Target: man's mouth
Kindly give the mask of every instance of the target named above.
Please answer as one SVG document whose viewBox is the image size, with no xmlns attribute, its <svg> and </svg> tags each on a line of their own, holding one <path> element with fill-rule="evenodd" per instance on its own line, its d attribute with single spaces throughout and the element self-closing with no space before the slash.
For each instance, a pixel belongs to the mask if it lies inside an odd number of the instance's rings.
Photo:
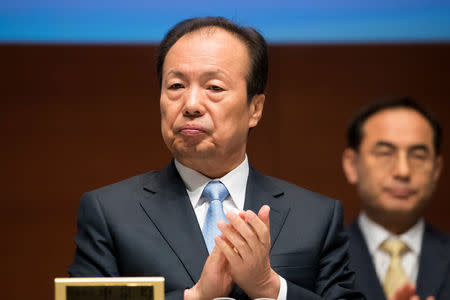
<svg viewBox="0 0 450 300">
<path fill-rule="evenodd" d="M 387 190 L 389 194 L 396 198 L 402 198 L 404 199 L 408 198 L 414 194 L 415 194 L 415 191 L 413 189 L 400 187 L 395 187 L 393 188 L 388 188 Z"/>
<path fill-rule="evenodd" d="M 188 124 L 183 126 L 177 131 L 180 133 L 187 136 L 193 136 L 200 135 L 206 133 L 206 132 L 205 128 L 199 125 L 192 124 Z"/>
</svg>

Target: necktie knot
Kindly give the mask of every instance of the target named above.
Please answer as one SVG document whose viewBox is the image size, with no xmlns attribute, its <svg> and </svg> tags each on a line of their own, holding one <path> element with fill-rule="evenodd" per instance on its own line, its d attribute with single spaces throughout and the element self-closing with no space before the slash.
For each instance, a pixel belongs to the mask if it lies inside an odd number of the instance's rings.
<svg viewBox="0 0 450 300">
<path fill-rule="evenodd" d="M 210 181 L 206 186 L 203 191 L 203 195 L 207 201 L 212 202 L 210 201 L 219 200 L 221 203 L 227 197 L 229 193 L 227 189 L 222 182 L 216 180 L 214 181 Z"/>
<path fill-rule="evenodd" d="M 381 244 L 380 248 L 387 253 L 392 257 L 400 257 L 404 255 L 405 253 L 409 251 L 409 247 L 406 243 L 399 239 L 393 239 L 385 241 Z"/>
<path fill-rule="evenodd" d="M 409 280 L 405 271 L 403 268 L 401 258 L 404 254 L 410 250 L 406 243 L 398 239 L 393 240 L 388 240 L 384 242 L 380 245 L 380 249 L 384 251 L 390 255 L 390 263 L 387 269 L 383 284 L 385 294 L 387 299 L 389 299 L 395 294 L 399 287 Z"/>
<path fill-rule="evenodd" d="M 217 224 L 220 220 L 226 221 L 226 219 L 223 208 L 223 201 L 229 194 L 227 189 L 222 182 L 215 180 L 208 183 L 204 189 L 202 194 L 204 198 L 208 201 L 209 205 L 202 231 L 209 254 L 211 253 L 215 245 L 214 237 L 221 234 L 220 230 L 218 229 Z"/>
</svg>

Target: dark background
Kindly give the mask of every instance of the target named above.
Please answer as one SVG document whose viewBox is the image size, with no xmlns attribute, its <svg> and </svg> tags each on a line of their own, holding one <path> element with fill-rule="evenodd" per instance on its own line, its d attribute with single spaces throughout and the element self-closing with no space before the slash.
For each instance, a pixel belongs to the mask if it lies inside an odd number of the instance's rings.
<svg viewBox="0 0 450 300">
<path fill-rule="evenodd" d="M 0 95 L 1 99 L 0 122 L 0 160 L 1 216 L 0 281 L 3 285 L 2 299 L 53 299 L 53 277 L 64 277 L 73 257 L 77 206 L 82 193 L 146 171 L 164 167 L 171 157 L 162 140 L 159 125 L 159 90 L 154 69 L 155 46 L 149 45 L 117 46 L 48 45 L 44 46 L 21 45 L 2 45 L 0 49 Z M 263 172 L 342 200 L 346 211 L 346 223 L 357 215 L 359 204 L 354 188 L 347 183 L 341 170 L 340 160 L 345 144 L 345 128 L 355 110 L 369 101 L 385 95 L 410 95 L 420 100 L 435 112 L 444 125 L 443 157 L 449 158 L 450 106 L 448 99 L 450 88 L 450 44 L 416 45 L 397 45 L 287 46 L 270 46 L 270 72 L 263 121 L 251 134 L 248 150 L 249 161 Z M 449 232 L 449 164 L 445 161 L 444 170 L 433 200 L 427 211 L 428 221 Z"/>
</svg>

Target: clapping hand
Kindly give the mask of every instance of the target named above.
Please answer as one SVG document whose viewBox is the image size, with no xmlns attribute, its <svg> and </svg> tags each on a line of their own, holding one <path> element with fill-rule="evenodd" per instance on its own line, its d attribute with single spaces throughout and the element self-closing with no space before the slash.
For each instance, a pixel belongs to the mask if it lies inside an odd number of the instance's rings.
<svg viewBox="0 0 450 300">
<path fill-rule="evenodd" d="M 227 296 L 231 291 L 233 283 L 229 270 L 229 265 L 222 253 L 215 247 L 209 256 L 203 268 L 201 276 L 198 282 L 190 289 L 186 289 L 184 293 L 184 299 L 189 300 L 209 300 L 214 298 Z"/>
<path fill-rule="evenodd" d="M 222 236 L 216 236 L 215 240 L 216 244 L 225 257 L 228 262 L 232 279 L 237 284 L 252 298 L 266 297 L 277 299 L 280 286 L 280 280 L 278 275 L 270 266 L 269 254 L 271 245 L 270 240 L 269 206 L 263 205 L 257 216 L 252 210 L 243 211 L 238 215 L 232 212 L 226 214 L 229 224 L 223 221 L 219 222 L 218 226 L 222 233 Z"/>
<path fill-rule="evenodd" d="M 416 290 L 416 286 L 408 282 L 409 283 L 406 283 L 400 287 L 399 287 L 395 293 L 389 300 L 420 300 L 419 296 L 415 295 Z M 435 297 L 431 296 L 430 296 L 425 299 L 427 300 L 435 300 Z"/>
</svg>

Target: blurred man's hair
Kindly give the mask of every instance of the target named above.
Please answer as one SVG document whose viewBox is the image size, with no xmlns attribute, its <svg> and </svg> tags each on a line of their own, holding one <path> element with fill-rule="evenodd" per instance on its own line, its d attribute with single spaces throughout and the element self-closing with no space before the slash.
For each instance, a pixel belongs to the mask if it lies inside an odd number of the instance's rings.
<svg viewBox="0 0 450 300">
<path fill-rule="evenodd" d="M 390 97 L 381 99 L 362 108 L 353 118 L 347 130 L 347 138 L 348 146 L 356 151 L 358 151 L 363 138 L 363 128 L 366 121 L 372 116 L 382 111 L 392 109 L 401 108 L 405 108 L 414 110 L 423 116 L 428 121 L 432 128 L 433 132 L 433 143 L 436 154 L 439 154 L 442 141 L 442 128 L 440 123 L 430 111 L 426 109 L 410 97 Z"/>
</svg>

